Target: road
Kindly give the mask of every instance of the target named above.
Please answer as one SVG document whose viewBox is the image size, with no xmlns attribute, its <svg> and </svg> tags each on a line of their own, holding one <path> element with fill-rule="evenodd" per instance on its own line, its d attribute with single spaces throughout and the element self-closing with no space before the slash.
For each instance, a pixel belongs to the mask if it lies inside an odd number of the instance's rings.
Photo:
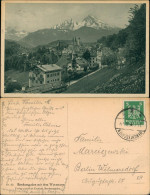
<svg viewBox="0 0 150 195">
<path fill-rule="evenodd" d="M 76 83 L 84 78 L 86 78 L 86 77 L 91 75 L 101 70 L 99 69 L 95 71 L 90 73 L 89 74 L 84 76 L 81 78 L 80 79 L 71 81 L 67 83 L 69 86 L 70 86 L 75 83 Z"/>
<path fill-rule="evenodd" d="M 71 84 L 66 91 L 62 92 L 65 93 L 91 93 L 89 92 L 93 90 L 98 85 L 104 84 L 102 83 L 106 82 L 116 74 L 117 74 L 117 70 L 116 70 L 109 68 L 106 68 L 98 70 L 97 71 L 85 76 L 82 78 Z"/>
</svg>

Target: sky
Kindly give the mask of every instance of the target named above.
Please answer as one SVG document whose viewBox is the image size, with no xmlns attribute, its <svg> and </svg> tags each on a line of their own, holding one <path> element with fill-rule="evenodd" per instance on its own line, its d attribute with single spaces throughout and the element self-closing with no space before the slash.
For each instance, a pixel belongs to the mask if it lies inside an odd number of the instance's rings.
<svg viewBox="0 0 150 195">
<path fill-rule="evenodd" d="M 59 24 L 65 20 L 72 18 L 75 21 L 80 21 L 84 19 L 87 15 L 91 15 L 96 17 L 106 23 L 112 25 L 123 28 L 128 24 L 129 10 L 132 7 L 134 7 L 134 4 L 128 3 L 123 4 L 121 3 L 111 4 L 97 3 L 99 4 L 89 3 L 91 4 L 85 3 L 58 3 L 6 3 L 5 15 L 6 27 L 10 27 L 20 31 L 24 30 L 30 32 L 45 28 L 50 28 L 55 25 Z"/>
</svg>

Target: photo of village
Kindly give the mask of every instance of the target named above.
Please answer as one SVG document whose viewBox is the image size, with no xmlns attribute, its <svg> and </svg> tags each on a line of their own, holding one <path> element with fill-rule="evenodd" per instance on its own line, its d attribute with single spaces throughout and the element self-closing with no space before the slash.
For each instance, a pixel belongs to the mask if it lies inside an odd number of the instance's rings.
<svg viewBox="0 0 150 195">
<path fill-rule="evenodd" d="M 40 4 L 36 3 L 7 3 L 5 9 L 5 30 L 4 89 L 4 93 L 20 93 L 39 94 L 44 93 L 49 94 L 53 93 L 72 94 L 144 94 L 146 88 L 145 84 L 146 60 L 146 4 L 135 4 L 131 3 L 121 4 L 89 4 L 70 3 L 64 4 L 44 3 Z"/>
</svg>

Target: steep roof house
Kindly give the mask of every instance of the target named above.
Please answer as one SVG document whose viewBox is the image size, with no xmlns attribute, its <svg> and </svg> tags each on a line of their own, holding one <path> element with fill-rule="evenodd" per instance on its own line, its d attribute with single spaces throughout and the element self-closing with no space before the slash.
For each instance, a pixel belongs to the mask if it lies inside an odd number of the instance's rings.
<svg viewBox="0 0 150 195">
<path fill-rule="evenodd" d="M 67 72 L 68 64 L 72 62 L 71 61 L 70 57 L 66 56 L 61 56 L 61 57 L 56 64 L 61 67 L 62 79 L 63 81 L 67 76 Z"/>
<path fill-rule="evenodd" d="M 29 87 L 35 87 L 39 86 L 44 87 L 44 85 L 49 85 L 49 87 L 58 86 L 61 84 L 61 67 L 57 66 L 59 65 L 53 64 L 47 64 L 45 65 L 37 65 L 35 69 L 29 72 Z"/>
<path fill-rule="evenodd" d="M 77 66 L 76 69 L 78 71 L 82 71 L 86 69 L 84 68 L 88 68 L 89 64 L 90 63 L 86 62 L 88 61 L 83 58 L 80 57 L 76 58 L 76 60 L 77 65 L 75 66 Z"/>
</svg>

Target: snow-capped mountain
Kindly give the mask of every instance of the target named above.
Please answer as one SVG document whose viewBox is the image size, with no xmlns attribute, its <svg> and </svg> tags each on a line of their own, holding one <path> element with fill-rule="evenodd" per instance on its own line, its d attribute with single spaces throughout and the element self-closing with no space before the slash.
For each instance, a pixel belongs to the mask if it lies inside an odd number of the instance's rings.
<svg viewBox="0 0 150 195">
<path fill-rule="evenodd" d="M 21 45 L 29 45 L 32 47 L 34 47 L 39 45 L 43 45 L 54 41 L 61 40 L 71 40 L 75 37 L 80 37 L 81 41 L 86 43 L 93 42 L 95 42 L 102 37 L 116 33 L 121 29 L 114 27 L 108 25 L 102 21 L 92 16 L 88 16 L 85 18 L 80 22 L 75 22 L 71 19 L 65 21 L 58 25 L 45 29 L 41 29 L 30 33 L 19 41 Z"/>
<path fill-rule="evenodd" d="M 67 20 L 66 20 L 60 24 L 56 25 L 53 27 L 51 28 L 53 29 L 68 30 L 76 30 L 82 27 L 87 26 L 85 27 L 90 27 L 96 29 L 108 29 L 112 27 L 110 26 L 99 19 L 96 18 L 96 17 L 88 15 L 88 16 L 84 18 L 81 22 L 76 22 L 71 19 Z"/>
<path fill-rule="evenodd" d="M 10 39 L 16 41 L 17 41 L 23 38 L 28 35 L 28 32 L 24 31 L 18 31 L 12 28 L 8 27 L 7 29 L 6 27 L 5 33 L 5 37 L 6 39 Z"/>
<path fill-rule="evenodd" d="M 82 24 L 84 26 L 91 27 L 97 29 L 103 28 L 102 29 L 110 28 L 110 26 L 99 19 L 96 18 L 96 17 L 88 15 L 87 17 L 83 19 Z"/>
<path fill-rule="evenodd" d="M 66 20 L 60 24 L 58 24 L 51 28 L 54 29 L 67 30 L 74 30 L 75 22 L 71 19 L 67 20 Z"/>
</svg>

